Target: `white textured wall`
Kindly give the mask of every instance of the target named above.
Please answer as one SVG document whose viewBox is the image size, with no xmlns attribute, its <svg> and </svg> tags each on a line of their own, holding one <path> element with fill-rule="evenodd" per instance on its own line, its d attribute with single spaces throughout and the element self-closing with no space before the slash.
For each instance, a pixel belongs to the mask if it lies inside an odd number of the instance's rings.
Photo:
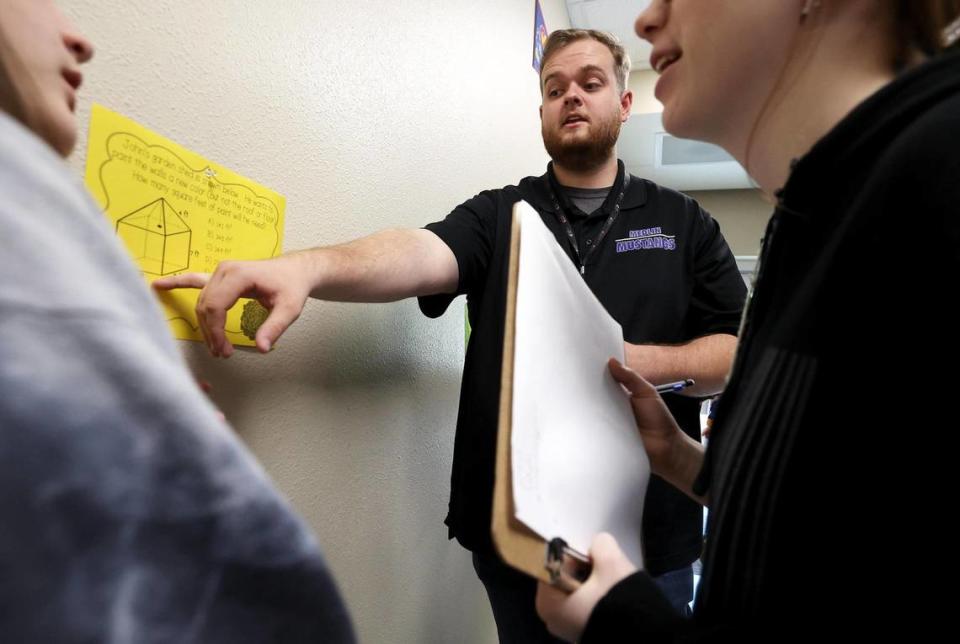
<svg viewBox="0 0 960 644">
<path fill-rule="evenodd" d="M 539 134 L 537 80 L 531 66 L 533 0 L 260 1 L 60 0 L 60 4 L 98 48 L 87 70 L 80 115 L 85 134 L 91 100 L 103 104 L 216 161 L 286 195 L 286 250 L 339 242 L 386 227 L 417 227 L 444 216 L 453 206 L 484 188 L 497 187 L 543 171 L 546 160 Z M 215 399 L 280 487 L 315 530 L 349 604 L 363 642 L 491 642 L 496 635 L 483 590 L 464 551 L 447 540 L 444 526 L 463 345 L 462 300 L 437 322 L 421 317 L 413 300 L 391 305 L 349 305 L 312 302 L 271 356 L 242 352 L 226 362 L 212 361 L 197 344 L 183 343 L 190 362 L 215 388 Z M 549 28 L 568 26 L 562 0 L 542 1 Z M 85 142 L 83 134 L 73 164 L 82 170 Z"/>
</svg>

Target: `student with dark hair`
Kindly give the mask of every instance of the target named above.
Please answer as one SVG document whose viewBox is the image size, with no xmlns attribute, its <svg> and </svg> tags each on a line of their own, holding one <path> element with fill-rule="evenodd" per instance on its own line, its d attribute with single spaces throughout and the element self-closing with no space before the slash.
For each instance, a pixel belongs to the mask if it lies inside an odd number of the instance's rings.
<svg viewBox="0 0 960 644">
<path fill-rule="evenodd" d="M 92 58 L 93 46 L 68 23 L 51 0 L 0 0 L 0 299 L 0 639 L 4 642 L 81 642 L 225 644 L 271 642 L 353 642 L 350 620 L 314 539 L 196 385 L 176 350 L 154 298 L 90 197 L 62 160 L 73 149 L 77 132 L 74 113 L 83 64 Z"/>
<path fill-rule="evenodd" d="M 720 403 L 707 452 L 682 434 L 647 381 L 613 361 L 612 374 L 627 388 L 653 470 L 692 497 L 710 505 L 703 576 L 691 620 L 676 617 L 645 573 L 635 571 L 609 535 L 599 535 L 593 544 L 593 576 L 570 596 L 541 584 L 537 608 L 554 634 L 583 642 L 864 641 L 872 630 L 893 641 L 941 640 L 950 616 L 949 599 L 938 590 L 949 576 L 948 480 L 943 455 L 958 421 L 950 396 L 960 385 L 955 301 L 960 281 L 960 52 L 944 50 L 960 13 L 956 0 L 738 0 L 734 1 L 654 0 L 636 21 L 636 32 L 654 45 L 650 63 L 660 75 L 655 94 L 664 104 L 664 126 L 675 135 L 719 143 L 741 162 L 777 204 L 766 233 L 731 377 Z"/>
</svg>

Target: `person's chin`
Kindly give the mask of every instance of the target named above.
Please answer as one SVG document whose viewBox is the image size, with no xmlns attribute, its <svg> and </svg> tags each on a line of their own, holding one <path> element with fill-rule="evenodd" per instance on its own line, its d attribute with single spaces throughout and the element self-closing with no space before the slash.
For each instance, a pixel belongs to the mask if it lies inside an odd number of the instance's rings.
<svg viewBox="0 0 960 644">
<path fill-rule="evenodd" d="M 692 139 L 701 139 L 702 137 L 698 128 L 694 127 L 691 119 L 691 115 L 685 113 L 675 105 L 665 105 L 662 115 L 662 121 L 664 129 L 673 136 L 681 138 Z"/>
<path fill-rule="evenodd" d="M 565 127 L 560 130 L 560 135 L 561 137 L 573 140 L 580 140 L 589 138 L 591 130 L 589 124 L 584 123 L 570 128 Z"/>
<path fill-rule="evenodd" d="M 57 153 L 64 157 L 69 156 L 73 151 L 76 144 L 78 134 L 75 117 L 69 110 L 65 110 L 65 114 L 58 114 L 55 118 L 51 118 L 44 131 L 39 133 Z"/>
</svg>

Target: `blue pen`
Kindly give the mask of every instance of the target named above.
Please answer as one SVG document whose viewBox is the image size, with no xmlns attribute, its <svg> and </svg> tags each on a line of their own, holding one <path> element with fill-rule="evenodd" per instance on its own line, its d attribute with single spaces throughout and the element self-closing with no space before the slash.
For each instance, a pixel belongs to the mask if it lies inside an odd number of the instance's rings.
<svg viewBox="0 0 960 644">
<path fill-rule="evenodd" d="M 696 382 L 692 379 L 686 379 L 686 380 L 670 383 L 663 384 L 655 387 L 655 390 L 659 393 L 677 392 L 687 387 L 693 386 Z"/>
</svg>

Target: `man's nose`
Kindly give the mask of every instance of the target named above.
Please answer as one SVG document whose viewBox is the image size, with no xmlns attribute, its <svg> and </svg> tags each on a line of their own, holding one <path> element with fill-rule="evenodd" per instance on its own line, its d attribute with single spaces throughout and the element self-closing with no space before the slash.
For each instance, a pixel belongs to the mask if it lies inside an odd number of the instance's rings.
<svg viewBox="0 0 960 644">
<path fill-rule="evenodd" d="M 564 95 L 564 103 L 566 106 L 573 105 L 580 105 L 583 103 L 582 90 L 576 83 L 571 83 L 568 87 Z"/>
</svg>

